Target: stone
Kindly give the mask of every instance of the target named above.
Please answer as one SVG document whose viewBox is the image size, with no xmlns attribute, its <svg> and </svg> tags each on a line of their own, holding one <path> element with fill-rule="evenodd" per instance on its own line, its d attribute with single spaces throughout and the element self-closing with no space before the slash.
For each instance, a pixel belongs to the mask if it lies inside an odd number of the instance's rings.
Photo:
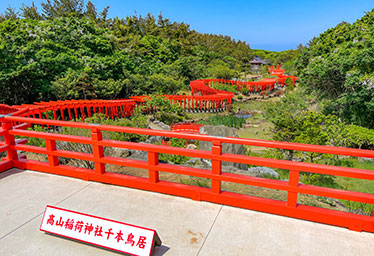
<svg viewBox="0 0 374 256">
<path fill-rule="evenodd" d="M 156 144 L 161 142 L 161 137 L 159 136 L 150 136 L 147 141 L 148 143 L 152 144 Z"/>
<path fill-rule="evenodd" d="M 193 149 L 193 150 L 197 149 L 197 146 L 194 144 L 188 144 L 186 148 L 187 149 Z"/>
<path fill-rule="evenodd" d="M 156 120 L 154 121 L 149 123 L 148 126 L 149 129 L 160 130 L 166 130 L 170 131 L 170 126 L 160 121 Z"/>
<path fill-rule="evenodd" d="M 183 165 L 188 166 L 194 166 L 200 164 L 200 159 L 198 158 L 192 158 L 190 159 L 183 164 Z"/>
<path fill-rule="evenodd" d="M 221 125 L 217 126 L 205 125 L 200 128 L 199 133 L 202 134 L 208 134 L 213 136 L 230 137 L 239 137 L 236 132 L 239 130 L 235 128 L 232 128 Z M 245 155 L 245 147 L 242 145 L 236 144 L 232 144 L 224 143 L 222 147 L 222 153 L 227 153 L 234 154 Z M 246 170 L 248 165 L 244 164 L 228 162 L 224 162 L 223 161 L 222 166 L 232 166 L 241 169 Z M 204 150 L 211 151 L 212 147 L 212 143 L 211 142 L 203 141 L 199 141 L 199 145 L 201 150 Z"/>
<path fill-rule="evenodd" d="M 131 154 L 131 150 L 127 149 L 119 148 L 112 148 L 112 152 L 106 152 L 106 155 L 110 155 L 116 157 L 126 158 L 130 156 Z"/>
<path fill-rule="evenodd" d="M 248 172 L 253 175 L 257 177 L 268 176 L 268 175 L 273 177 L 279 180 L 280 176 L 277 172 L 270 168 L 266 167 L 250 167 L 252 168 L 248 168 Z"/>
<path fill-rule="evenodd" d="M 146 151 L 132 150 L 131 149 L 131 154 L 128 158 L 136 160 L 148 160 L 148 153 Z"/>
</svg>

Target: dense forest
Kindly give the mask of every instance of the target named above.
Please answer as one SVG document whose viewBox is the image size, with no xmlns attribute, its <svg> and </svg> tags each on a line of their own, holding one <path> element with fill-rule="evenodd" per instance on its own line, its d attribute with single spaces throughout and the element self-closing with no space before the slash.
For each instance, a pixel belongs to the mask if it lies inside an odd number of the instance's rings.
<svg viewBox="0 0 374 256">
<path fill-rule="evenodd" d="M 374 128 L 374 9 L 370 12 L 366 13 L 363 17 L 352 24 L 346 22 L 342 22 L 335 27 L 328 30 L 323 33 L 318 37 L 311 40 L 308 46 L 302 52 L 295 63 L 300 77 L 301 84 L 306 88 L 308 93 L 316 96 L 323 112 L 338 115 L 344 122 L 351 123 L 370 128 Z"/>
<path fill-rule="evenodd" d="M 296 69 L 300 84 L 297 91 L 286 95 L 278 102 L 269 105 L 265 111 L 266 119 L 273 124 L 273 140 L 325 145 L 330 145 L 369 149 L 374 149 L 374 9 L 352 24 L 343 22 L 312 39 L 307 46 L 298 48 L 302 52 L 297 55 L 293 65 Z M 324 162 L 332 160 L 325 156 L 301 153 L 297 158 L 312 162 Z M 283 152 L 282 158 L 294 159 L 294 152 Z"/>
<path fill-rule="evenodd" d="M 237 78 L 249 68 L 248 61 L 257 54 L 271 62 L 285 62 L 296 56 L 285 51 L 279 60 L 277 53 L 252 50 L 248 43 L 222 35 L 204 34 L 192 30 L 188 24 L 169 21 L 160 14 L 157 18 L 150 14 L 146 16 L 136 15 L 124 18 L 108 18 L 109 6 L 99 12 L 90 0 L 85 5 L 83 0 L 47 0 L 41 4 L 42 9 L 40 13 L 34 3 L 30 6 L 23 5 L 18 12 L 10 6 L 0 17 L 0 103 L 13 104 L 30 103 L 35 101 L 73 99 L 92 99 L 97 98 L 106 99 L 125 98 L 131 95 L 158 93 L 172 94 L 182 89 L 186 89 L 190 80 L 212 77 L 219 78 Z"/>
</svg>

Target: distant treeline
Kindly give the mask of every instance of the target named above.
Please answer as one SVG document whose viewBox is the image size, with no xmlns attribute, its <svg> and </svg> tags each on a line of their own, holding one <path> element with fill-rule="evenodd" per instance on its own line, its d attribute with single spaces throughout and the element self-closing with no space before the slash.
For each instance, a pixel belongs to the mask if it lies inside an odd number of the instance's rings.
<svg viewBox="0 0 374 256">
<path fill-rule="evenodd" d="M 211 77 L 228 79 L 238 77 L 249 70 L 248 61 L 257 55 L 270 63 L 287 62 L 295 58 L 295 50 L 278 53 L 251 49 L 246 42 L 233 40 L 228 36 L 199 33 L 191 29 L 188 24 L 169 21 L 160 14 L 157 18 L 150 14 L 144 17 L 139 15 L 122 18 L 108 18 L 109 6 L 99 12 L 90 0 L 85 5 L 83 0 L 47 0 L 41 4 L 41 13 L 33 2 L 31 6 L 22 5 L 19 12 L 9 6 L 0 17 L 0 103 L 13 104 L 30 103 L 36 101 L 63 99 L 90 99 L 99 98 L 104 99 L 125 98 L 131 95 L 158 93 L 170 94 L 186 88 L 190 80 Z"/>
</svg>

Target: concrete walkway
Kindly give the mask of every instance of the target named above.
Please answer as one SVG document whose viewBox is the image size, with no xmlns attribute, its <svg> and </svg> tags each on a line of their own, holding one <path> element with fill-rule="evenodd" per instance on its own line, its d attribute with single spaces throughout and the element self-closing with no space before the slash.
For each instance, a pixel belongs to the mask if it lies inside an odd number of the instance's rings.
<svg viewBox="0 0 374 256">
<path fill-rule="evenodd" d="M 155 255 L 317 255 L 374 255 L 374 234 L 353 232 L 346 229 L 263 213 L 210 203 L 121 187 L 35 172 L 13 169 L 0 174 L 0 255 L 120 255 L 118 253 L 44 233 L 39 231 L 43 211 L 47 204 L 155 229 L 163 242 L 163 246 L 156 249 Z"/>
</svg>

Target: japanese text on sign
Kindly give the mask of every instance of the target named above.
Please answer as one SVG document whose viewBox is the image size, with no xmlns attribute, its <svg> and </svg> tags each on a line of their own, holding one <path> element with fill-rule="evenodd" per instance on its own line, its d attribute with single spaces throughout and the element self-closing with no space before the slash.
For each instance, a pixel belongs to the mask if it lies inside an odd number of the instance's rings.
<svg viewBox="0 0 374 256">
<path fill-rule="evenodd" d="M 135 255 L 150 255 L 154 246 L 154 242 L 156 239 L 156 245 L 160 245 L 161 243 L 155 230 L 153 230 L 124 223 L 84 214 L 50 206 L 47 205 L 40 228 L 40 230 L 100 246 L 110 249 Z"/>
</svg>

